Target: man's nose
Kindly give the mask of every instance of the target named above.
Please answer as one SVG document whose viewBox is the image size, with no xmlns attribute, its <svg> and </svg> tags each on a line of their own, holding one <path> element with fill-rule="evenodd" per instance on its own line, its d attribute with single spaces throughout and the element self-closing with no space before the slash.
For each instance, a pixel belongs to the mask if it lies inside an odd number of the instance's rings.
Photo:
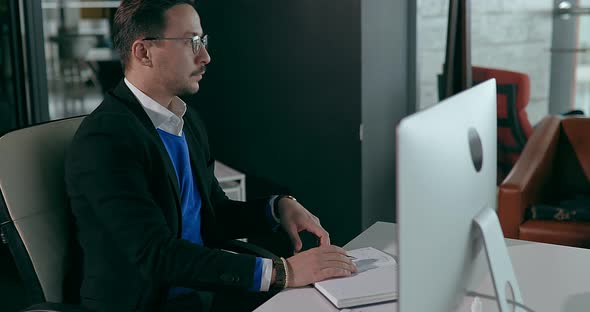
<svg viewBox="0 0 590 312">
<path fill-rule="evenodd" d="M 196 62 L 199 64 L 208 64 L 211 62 L 211 58 L 207 48 L 205 48 L 203 47 L 199 52 L 196 58 Z"/>
</svg>

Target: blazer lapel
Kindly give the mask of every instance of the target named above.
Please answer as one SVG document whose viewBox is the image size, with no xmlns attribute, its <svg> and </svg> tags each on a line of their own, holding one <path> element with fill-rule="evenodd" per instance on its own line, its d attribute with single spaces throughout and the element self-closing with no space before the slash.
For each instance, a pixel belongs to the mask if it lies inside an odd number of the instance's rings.
<svg viewBox="0 0 590 312">
<path fill-rule="evenodd" d="M 206 173 L 207 168 L 203 165 L 207 162 L 198 145 L 203 143 L 199 141 L 196 131 L 193 129 L 193 125 L 185 117 L 184 129 L 186 135 L 191 165 L 193 172 L 194 178 L 196 181 L 199 192 L 203 202 L 207 204 L 202 206 L 211 207 L 209 195 L 205 190 L 207 189 L 204 184 L 207 177 L 205 173 Z"/>
<path fill-rule="evenodd" d="M 169 155 L 157 131 L 142 106 L 122 79 L 117 86 L 112 92 L 112 95 L 122 101 L 138 119 L 150 134 L 159 151 L 160 157 L 164 160 L 164 164 L 169 180 L 173 187 L 175 194 L 175 198 L 177 206 L 178 216 L 182 216 L 181 209 L 180 189 L 177 175 Z"/>
</svg>

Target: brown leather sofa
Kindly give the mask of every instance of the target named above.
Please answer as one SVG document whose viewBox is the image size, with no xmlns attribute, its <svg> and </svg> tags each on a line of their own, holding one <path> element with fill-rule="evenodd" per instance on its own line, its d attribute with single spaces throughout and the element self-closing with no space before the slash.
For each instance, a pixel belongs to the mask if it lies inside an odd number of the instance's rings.
<svg viewBox="0 0 590 312">
<path fill-rule="evenodd" d="M 530 209 L 531 205 L 558 203 L 562 200 L 581 195 L 590 195 L 590 126 L 590 118 L 547 116 L 539 123 L 525 147 L 521 156 L 507 177 L 501 184 L 498 191 L 498 214 L 505 237 L 510 238 L 578 247 L 590 248 L 590 222 L 574 221 L 542 220 L 533 220 Z"/>
</svg>

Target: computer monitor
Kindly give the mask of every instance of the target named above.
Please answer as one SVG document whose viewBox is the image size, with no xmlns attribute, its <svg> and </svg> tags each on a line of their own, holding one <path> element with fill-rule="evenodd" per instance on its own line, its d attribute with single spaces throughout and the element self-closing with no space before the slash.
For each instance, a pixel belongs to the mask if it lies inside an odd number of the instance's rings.
<svg viewBox="0 0 590 312">
<path fill-rule="evenodd" d="M 496 82 L 492 79 L 447 99 L 432 107 L 403 119 L 397 127 L 397 203 L 399 250 L 399 274 L 398 278 L 400 311 L 454 311 L 464 299 L 466 288 L 477 260 L 486 261 L 484 256 L 477 257 L 483 246 L 487 248 L 488 259 L 496 285 L 510 283 L 514 293 L 514 301 L 522 302 L 495 210 L 496 206 L 497 127 L 496 106 Z M 506 291 L 503 285 L 496 289 L 496 295 L 506 303 Z"/>
</svg>

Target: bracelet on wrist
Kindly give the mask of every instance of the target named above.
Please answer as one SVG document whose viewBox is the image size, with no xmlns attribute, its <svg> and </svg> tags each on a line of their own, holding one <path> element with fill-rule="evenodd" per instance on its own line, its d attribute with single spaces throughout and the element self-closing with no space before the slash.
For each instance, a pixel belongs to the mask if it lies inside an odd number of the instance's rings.
<svg viewBox="0 0 590 312">
<path fill-rule="evenodd" d="M 280 259 L 282 260 L 284 266 L 285 274 L 285 280 L 284 287 L 282 288 L 287 288 L 289 284 L 289 269 L 288 264 L 285 258 L 281 257 Z"/>
<path fill-rule="evenodd" d="M 279 291 L 285 288 L 286 288 L 287 282 L 288 272 L 287 274 L 286 260 L 283 258 L 274 258 L 276 259 L 272 259 L 273 267 L 275 270 L 275 279 L 274 283 L 270 288 L 270 290 Z"/>
</svg>

